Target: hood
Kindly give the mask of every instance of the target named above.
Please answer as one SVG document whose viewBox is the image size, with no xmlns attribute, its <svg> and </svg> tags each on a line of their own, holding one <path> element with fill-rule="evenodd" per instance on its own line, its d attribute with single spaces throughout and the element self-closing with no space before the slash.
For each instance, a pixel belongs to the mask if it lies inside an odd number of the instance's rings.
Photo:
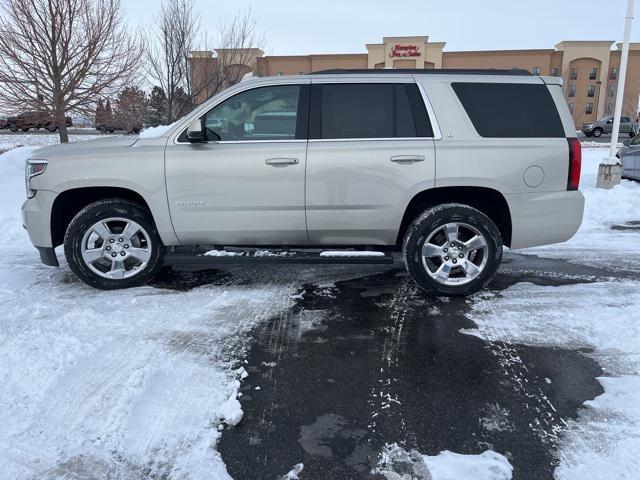
<svg viewBox="0 0 640 480">
<path fill-rule="evenodd" d="M 116 148 L 123 148 L 133 146 L 139 140 L 138 136 L 133 135 L 131 136 L 119 136 L 104 138 L 99 138 L 94 140 L 74 142 L 43 147 L 34 151 L 31 157 L 40 157 L 46 159 L 54 157 L 62 157 L 70 155 L 75 155 L 81 152 L 91 151 L 95 152 L 107 148 L 111 149 Z"/>
</svg>

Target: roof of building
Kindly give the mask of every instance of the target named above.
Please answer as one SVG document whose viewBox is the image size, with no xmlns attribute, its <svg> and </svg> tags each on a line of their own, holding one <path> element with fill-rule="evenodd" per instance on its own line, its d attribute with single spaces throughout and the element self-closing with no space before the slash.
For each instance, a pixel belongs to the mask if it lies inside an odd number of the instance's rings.
<svg viewBox="0 0 640 480">
<path fill-rule="evenodd" d="M 477 75 L 504 75 L 527 76 L 532 76 L 529 71 L 522 69 L 331 69 L 327 70 L 317 71 L 308 74 L 310 75 L 331 74 L 421 74 Z"/>
</svg>

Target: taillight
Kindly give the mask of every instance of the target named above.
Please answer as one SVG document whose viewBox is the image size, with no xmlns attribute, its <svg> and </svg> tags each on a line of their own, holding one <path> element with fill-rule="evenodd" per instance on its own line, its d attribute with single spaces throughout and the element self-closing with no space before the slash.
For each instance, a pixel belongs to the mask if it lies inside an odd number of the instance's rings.
<svg viewBox="0 0 640 480">
<path fill-rule="evenodd" d="M 569 150 L 569 166 L 567 188 L 568 191 L 573 191 L 578 190 L 580 180 L 582 156 L 581 145 L 577 138 L 568 138 Z"/>
</svg>

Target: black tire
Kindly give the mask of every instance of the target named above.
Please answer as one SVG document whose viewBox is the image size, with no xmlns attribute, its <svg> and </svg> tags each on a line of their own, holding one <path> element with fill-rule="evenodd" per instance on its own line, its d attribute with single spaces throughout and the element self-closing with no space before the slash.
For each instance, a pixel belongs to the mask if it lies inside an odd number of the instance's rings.
<svg viewBox="0 0 640 480">
<path fill-rule="evenodd" d="M 593 129 L 592 134 L 594 137 L 599 138 L 603 133 L 603 129 L 599 127 Z"/>
<path fill-rule="evenodd" d="M 15 125 L 10 125 L 9 127 L 10 131 L 14 133 L 18 131 L 18 127 Z"/>
<path fill-rule="evenodd" d="M 23 127 L 21 130 L 24 132 L 28 132 L 30 129 L 30 127 Z"/>
<path fill-rule="evenodd" d="M 403 244 L 403 252 L 406 268 L 421 289 L 427 292 L 448 296 L 460 296 L 469 295 L 483 288 L 493 279 L 502 260 L 502 240 L 499 230 L 490 218 L 478 210 L 467 205 L 451 203 L 437 206 L 425 211 L 414 220 L 406 232 Z M 459 285 L 448 285 L 437 281 L 428 274 L 422 255 L 423 245 L 432 233 L 437 232 L 445 225 L 451 223 L 465 224 L 472 227 L 480 233 L 484 238 L 486 246 L 486 260 L 479 274 L 474 279 Z M 454 276 L 462 270 L 454 266 L 452 271 Z M 480 254 L 483 258 L 485 253 Z"/>
<path fill-rule="evenodd" d="M 593 136 L 592 133 L 585 133 L 586 138 L 587 137 L 591 137 Z"/>
<path fill-rule="evenodd" d="M 144 285 L 154 278 L 162 266 L 164 254 L 164 247 L 159 236 L 150 212 L 145 208 L 134 202 L 122 199 L 108 199 L 95 202 L 82 209 L 72 220 L 67 229 L 64 240 L 64 253 L 71 270 L 83 281 L 89 285 L 98 289 L 109 290 L 133 287 Z M 82 244 L 85 233 L 97 222 L 113 217 L 122 218 L 136 222 L 145 230 L 149 238 L 151 252 L 150 257 L 145 267 L 130 277 L 118 279 L 106 278 L 99 275 L 89 268 L 82 256 Z"/>
<path fill-rule="evenodd" d="M 630 132 L 629 133 L 629 137 L 634 137 L 636 134 L 632 131 Z"/>
</svg>

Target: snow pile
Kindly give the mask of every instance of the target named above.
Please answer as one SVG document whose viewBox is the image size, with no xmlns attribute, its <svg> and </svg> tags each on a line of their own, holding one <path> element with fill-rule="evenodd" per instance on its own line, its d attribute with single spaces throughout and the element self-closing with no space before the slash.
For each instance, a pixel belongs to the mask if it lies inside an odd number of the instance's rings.
<svg viewBox="0 0 640 480">
<path fill-rule="evenodd" d="M 383 257 L 385 253 L 377 251 L 369 251 L 347 250 L 339 250 L 335 251 L 324 251 L 320 253 L 320 257 L 338 257 L 342 258 L 347 257 L 347 258 L 356 257 Z"/>
<path fill-rule="evenodd" d="M 152 127 L 146 128 L 140 132 L 140 138 L 159 138 L 163 136 L 171 129 L 175 126 L 176 122 L 169 125 L 160 125 L 156 127 Z"/>
<path fill-rule="evenodd" d="M 237 399 L 237 392 L 241 383 L 237 382 L 237 387 L 231 394 L 227 400 L 218 407 L 216 414 L 219 420 L 230 426 L 235 426 L 241 421 L 243 414 L 240 403 Z"/>
<path fill-rule="evenodd" d="M 244 252 L 235 251 L 217 250 L 211 250 L 204 253 L 205 256 L 218 257 L 228 257 L 243 256 Z"/>
<path fill-rule="evenodd" d="M 382 453 L 378 467 L 374 472 L 382 475 L 388 480 L 403 480 L 407 478 L 427 480 L 511 480 L 513 468 L 505 457 L 493 451 L 489 450 L 477 455 L 467 455 L 446 451 L 434 456 L 422 455 L 415 450 L 408 452 L 396 444 L 387 446 Z"/>
<path fill-rule="evenodd" d="M 300 463 L 294 466 L 287 474 L 282 477 L 282 480 L 300 480 L 299 474 L 300 475 L 304 468 L 304 464 Z"/>
</svg>

